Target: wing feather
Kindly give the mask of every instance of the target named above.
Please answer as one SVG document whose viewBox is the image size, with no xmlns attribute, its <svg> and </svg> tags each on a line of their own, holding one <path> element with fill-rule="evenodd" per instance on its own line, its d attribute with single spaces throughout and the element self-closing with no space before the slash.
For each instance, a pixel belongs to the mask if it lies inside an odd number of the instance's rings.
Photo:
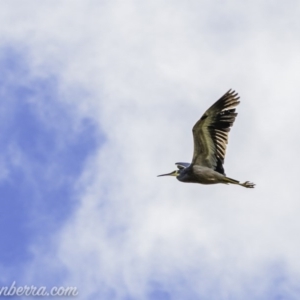
<svg viewBox="0 0 300 300">
<path fill-rule="evenodd" d="M 240 103 L 238 95 L 235 91 L 230 90 L 208 109 L 193 127 L 194 149 L 192 164 L 196 164 L 209 167 L 220 173 L 225 175 L 223 165 L 226 152 L 226 148 L 228 141 L 228 134 L 235 121 L 237 114 L 235 111 L 235 107 Z"/>
</svg>

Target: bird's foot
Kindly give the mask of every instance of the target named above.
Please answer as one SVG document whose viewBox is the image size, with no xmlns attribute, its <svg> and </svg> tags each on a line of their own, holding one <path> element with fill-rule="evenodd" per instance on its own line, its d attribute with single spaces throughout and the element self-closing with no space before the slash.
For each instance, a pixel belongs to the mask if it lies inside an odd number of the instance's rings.
<svg viewBox="0 0 300 300">
<path fill-rule="evenodd" d="M 254 188 L 255 186 L 255 184 L 248 181 L 245 182 L 241 184 L 241 185 L 247 188 Z"/>
</svg>

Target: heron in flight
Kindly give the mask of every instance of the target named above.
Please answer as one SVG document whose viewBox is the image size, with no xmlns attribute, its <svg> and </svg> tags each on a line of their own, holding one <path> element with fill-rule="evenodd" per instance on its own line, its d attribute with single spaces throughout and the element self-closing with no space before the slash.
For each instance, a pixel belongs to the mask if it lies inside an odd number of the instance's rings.
<svg viewBox="0 0 300 300">
<path fill-rule="evenodd" d="M 206 184 L 215 184 L 219 183 L 228 184 L 234 184 L 249 188 L 254 188 L 255 184 L 248 181 L 242 183 L 226 176 L 223 165 L 226 151 L 226 146 L 228 142 L 228 134 L 234 122 L 237 115 L 234 108 L 240 103 L 238 95 L 235 91 L 229 90 L 216 102 L 206 111 L 193 127 L 194 151 L 191 164 L 180 162 L 176 163 L 178 169 L 170 173 L 159 175 L 160 176 L 175 176 L 179 181 L 186 182 Z"/>
</svg>

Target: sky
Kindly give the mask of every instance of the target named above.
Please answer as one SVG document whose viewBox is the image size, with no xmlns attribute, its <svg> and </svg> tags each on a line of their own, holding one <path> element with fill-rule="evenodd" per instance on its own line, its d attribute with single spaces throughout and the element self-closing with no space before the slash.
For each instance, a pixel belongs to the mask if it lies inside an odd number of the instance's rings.
<svg viewBox="0 0 300 300">
<path fill-rule="evenodd" d="M 76 0 L 12 1 L 0 1 L 0 237 L 0 286 L 9 286 L 15 281 L 17 285 L 54 286 L 76 286 L 79 294 L 75 299 L 94 300 L 226 300 L 291 300 L 300 298 L 300 205 L 298 187 L 299 120 L 300 36 L 300 3 L 296 1 L 198 1 Z M 254 190 L 232 185 L 203 185 L 182 183 L 171 177 L 157 178 L 157 175 L 175 170 L 175 161 L 191 162 L 193 150 L 192 128 L 205 110 L 231 88 L 239 93 L 241 102 L 237 109 L 238 116 L 230 134 L 224 168 L 227 175 L 242 182 L 248 180 L 257 184 Z M 17 296 L 11 299 L 33 299 Z"/>
</svg>

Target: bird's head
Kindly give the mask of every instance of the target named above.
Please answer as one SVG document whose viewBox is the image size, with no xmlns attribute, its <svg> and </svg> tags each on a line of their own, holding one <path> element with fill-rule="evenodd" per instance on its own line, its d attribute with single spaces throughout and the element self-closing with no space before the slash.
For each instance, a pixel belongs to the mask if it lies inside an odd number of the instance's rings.
<svg viewBox="0 0 300 300">
<path fill-rule="evenodd" d="M 189 163 L 183 163 L 179 162 L 181 163 L 176 163 L 178 169 L 172 172 L 166 174 L 158 175 L 158 177 L 163 176 L 175 176 L 179 181 L 180 179 L 180 178 L 184 175 L 185 171 L 190 165 Z M 181 174 L 182 176 L 180 176 Z"/>
</svg>

